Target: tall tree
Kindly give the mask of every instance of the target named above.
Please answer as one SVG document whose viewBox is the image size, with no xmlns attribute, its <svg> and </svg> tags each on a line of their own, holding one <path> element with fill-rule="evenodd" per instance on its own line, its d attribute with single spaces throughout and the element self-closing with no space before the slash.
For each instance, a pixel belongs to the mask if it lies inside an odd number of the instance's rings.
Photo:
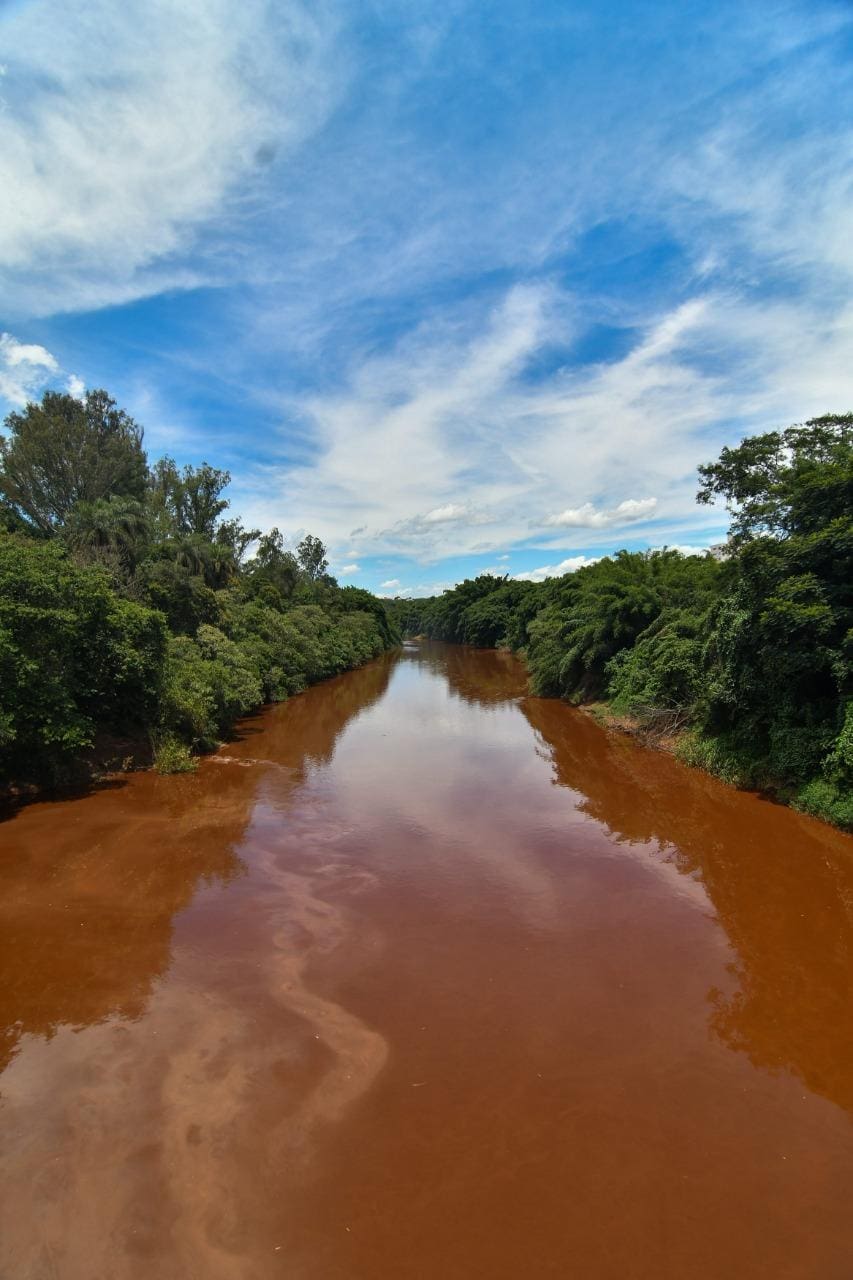
<svg viewBox="0 0 853 1280">
<path fill-rule="evenodd" d="M 88 391 L 82 402 L 65 393 L 47 391 L 39 404 L 30 402 L 22 412 L 13 412 L 4 420 L 9 437 L 0 441 L 0 500 L 33 531 L 49 536 L 64 526 L 74 506 L 116 496 L 139 500 L 144 497 L 146 482 L 146 457 L 142 446 L 143 430 L 104 390 Z"/>
<path fill-rule="evenodd" d="M 183 531 L 201 536 L 212 542 L 215 538 L 218 519 L 231 503 L 221 496 L 231 479 L 230 472 L 212 467 L 204 461 L 198 469 L 187 465 L 182 472 L 181 519 Z"/>
<path fill-rule="evenodd" d="M 216 539 L 219 518 L 230 505 L 229 500 L 221 496 L 231 479 L 230 473 L 213 467 L 205 462 L 198 468 L 187 465 L 181 471 L 171 457 L 164 457 L 156 462 L 149 473 L 149 500 L 155 520 L 163 537 L 170 534 L 197 535 L 211 542 Z"/>
<path fill-rule="evenodd" d="M 236 517 L 220 523 L 216 531 L 216 541 L 226 545 L 231 549 L 235 562 L 238 566 L 242 565 L 249 547 L 261 537 L 261 530 L 245 527 L 240 517 Z"/>
<path fill-rule="evenodd" d="M 825 415 L 785 429 L 746 439 L 734 448 L 724 448 L 716 462 L 699 467 L 701 485 L 696 500 L 707 505 L 722 496 L 734 518 L 730 536 L 736 544 L 765 533 L 784 536 L 824 529 L 832 520 L 848 517 L 853 507 L 853 413 Z"/>
<path fill-rule="evenodd" d="M 259 538 L 255 556 L 247 565 L 247 577 L 252 590 L 256 593 L 266 586 L 272 587 L 281 598 L 285 599 L 291 596 L 299 578 L 299 565 L 293 553 L 286 549 L 284 538 L 280 531 L 275 527 Z"/>
<path fill-rule="evenodd" d="M 321 540 L 307 533 L 297 546 L 296 550 L 297 560 L 302 571 L 312 582 L 316 581 L 326 573 L 328 566 L 325 547 Z"/>
</svg>

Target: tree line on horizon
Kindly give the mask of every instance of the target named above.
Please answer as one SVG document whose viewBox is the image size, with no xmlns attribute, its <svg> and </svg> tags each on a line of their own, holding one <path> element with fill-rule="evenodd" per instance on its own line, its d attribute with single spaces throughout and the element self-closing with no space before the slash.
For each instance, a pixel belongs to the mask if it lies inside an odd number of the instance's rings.
<svg viewBox="0 0 853 1280">
<path fill-rule="evenodd" d="M 229 513 L 229 473 L 206 464 L 180 467 L 168 456 L 149 464 L 140 427 L 104 390 L 93 390 L 80 400 L 55 390 L 7 416 L 0 442 L 0 782 L 59 781 L 75 775 L 76 765 L 88 757 L 112 758 L 130 742 L 137 759 L 153 758 L 163 772 L 194 768 L 194 753 L 212 748 L 243 714 L 267 702 L 282 700 L 320 679 L 356 667 L 399 640 L 382 602 L 365 590 L 341 586 L 330 576 L 323 542 L 308 533 L 292 551 L 277 528 L 261 533 Z"/>
<path fill-rule="evenodd" d="M 525 656 L 532 693 L 581 703 L 602 702 L 646 732 L 677 737 L 681 757 L 739 786 L 760 789 L 850 831 L 853 825 L 853 414 L 829 415 L 746 439 L 700 470 L 699 503 L 724 499 L 732 519 L 726 557 L 686 556 L 673 549 L 617 553 L 567 575 L 536 584 L 485 574 L 434 598 L 394 601 L 390 609 L 402 633 L 482 646 L 507 647 Z"/>
</svg>

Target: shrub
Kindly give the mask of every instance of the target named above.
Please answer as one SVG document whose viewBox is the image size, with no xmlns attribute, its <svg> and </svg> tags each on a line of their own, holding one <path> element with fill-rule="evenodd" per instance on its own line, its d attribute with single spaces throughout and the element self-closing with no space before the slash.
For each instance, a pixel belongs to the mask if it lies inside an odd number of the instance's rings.
<svg viewBox="0 0 853 1280">
<path fill-rule="evenodd" d="M 794 807 L 801 811 L 820 818 L 843 829 L 853 831 L 853 793 L 849 788 L 843 789 L 823 777 L 811 781 L 799 789 L 792 802 Z"/>
<path fill-rule="evenodd" d="M 166 735 L 154 749 L 154 761 L 156 770 L 162 774 L 173 774 L 189 772 L 194 772 L 198 766 L 197 760 L 191 753 L 187 745 L 172 735 Z"/>
</svg>

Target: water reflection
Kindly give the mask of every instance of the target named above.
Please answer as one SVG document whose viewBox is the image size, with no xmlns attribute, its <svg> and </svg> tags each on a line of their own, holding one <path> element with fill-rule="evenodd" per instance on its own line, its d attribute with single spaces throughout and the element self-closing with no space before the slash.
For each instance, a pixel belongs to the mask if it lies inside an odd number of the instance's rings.
<svg viewBox="0 0 853 1280">
<path fill-rule="evenodd" d="M 238 738 L 190 778 L 135 777 L 118 789 L 66 804 L 32 806 L 0 829 L 0 923 L 7 954 L 2 1014 L 26 1034 L 2 1076 L 0 1273 L 122 1280 L 271 1280 L 285 1274 L 312 1280 L 430 1276 L 461 1280 L 578 1273 L 591 1280 L 848 1276 L 853 1253 L 847 1195 L 853 1149 L 848 1117 L 824 1098 L 848 1106 L 851 1061 L 843 1033 L 849 959 L 849 842 L 791 813 L 738 794 L 599 728 L 564 705 L 525 698 L 523 668 L 508 655 L 430 645 L 379 661 L 244 723 Z"/>
<path fill-rule="evenodd" d="M 711 989 L 711 1031 L 731 1048 L 746 1053 L 756 1067 L 792 1070 L 814 1091 L 853 1113 L 853 841 L 844 835 L 756 797 L 737 792 L 623 738 L 606 733 L 584 716 L 552 701 L 529 698 L 521 703 L 522 710 L 552 760 L 555 782 L 578 793 L 578 808 L 604 825 L 618 841 L 651 846 L 686 876 L 699 877 L 732 946 L 730 972 L 739 987 L 733 996 Z"/>
<path fill-rule="evenodd" d="M 527 680 L 524 668 L 514 655 L 506 651 L 489 650 L 434 642 L 420 642 L 405 645 L 403 655 L 405 659 L 445 680 L 450 691 L 468 704 L 486 706 L 511 701 L 527 693 Z"/>
<path fill-rule="evenodd" d="M 0 1072 L 7 1065 L 25 1033 L 51 1037 L 62 1023 L 78 1028 L 115 1016 L 133 1020 L 143 1013 L 156 980 L 169 966 L 174 920 L 204 885 L 232 882 L 244 869 L 239 854 L 256 803 L 261 776 L 274 767 L 280 803 L 313 765 L 328 760 L 344 727 L 385 693 L 394 660 L 391 655 L 244 723 L 237 740 L 208 762 L 192 777 L 161 778 L 151 773 L 130 776 L 124 784 L 76 799 L 26 805 L 0 827 Z M 263 759 L 256 761 L 252 748 L 263 736 Z"/>
</svg>

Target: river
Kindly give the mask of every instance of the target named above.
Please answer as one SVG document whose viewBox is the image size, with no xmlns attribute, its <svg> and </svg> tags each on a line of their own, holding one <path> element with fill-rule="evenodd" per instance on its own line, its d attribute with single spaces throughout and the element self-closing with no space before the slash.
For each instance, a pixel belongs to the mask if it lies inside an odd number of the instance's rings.
<svg viewBox="0 0 853 1280">
<path fill-rule="evenodd" d="M 853 840 L 810 819 L 719 783 L 615 734 L 559 702 L 526 698 L 523 668 L 508 654 L 424 643 L 388 656 L 245 721 L 238 737 L 189 776 L 129 775 L 82 797 L 25 805 L 0 824 L 0 1275 L 6 1280 L 661 1280 L 850 1280 L 853 1267 Z"/>
</svg>

